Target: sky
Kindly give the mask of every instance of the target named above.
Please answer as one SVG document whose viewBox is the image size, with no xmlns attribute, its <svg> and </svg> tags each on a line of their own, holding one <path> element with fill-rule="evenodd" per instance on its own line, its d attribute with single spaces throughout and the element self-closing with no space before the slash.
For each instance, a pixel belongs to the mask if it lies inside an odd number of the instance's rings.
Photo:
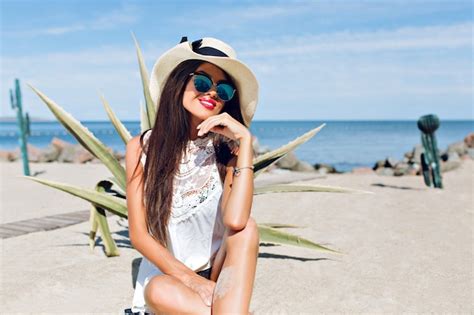
<svg viewBox="0 0 474 315">
<path fill-rule="evenodd" d="M 30 116 L 51 119 L 55 118 L 27 84 L 31 85 L 43 92 L 76 118 L 82 120 L 109 120 L 98 95 L 103 94 L 119 118 L 124 121 L 139 120 L 139 111 L 143 96 L 132 32 L 141 46 L 149 73 L 160 55 L 178 43 L 183 35 L 191 41 L 204 37 L 214 37 L 225 41 L 235 49 L 238 58 L 252 69 L 259 83 L 259 100 L 254 120 L 415 120 L 426 114 L 433 113 L 444 119 L 473 119 L 473 1 L 396 1 L 360 1 L 354 0 L 336 1 L 135 1 L 45 0 L 39 1 L 1 0 L 1 89 L 0 116 L 15 116 L 10 106 L 9 89 L 13 88 L 15 77 L 20 79 L 23 97 L 23 108 Z"/>
</svg>

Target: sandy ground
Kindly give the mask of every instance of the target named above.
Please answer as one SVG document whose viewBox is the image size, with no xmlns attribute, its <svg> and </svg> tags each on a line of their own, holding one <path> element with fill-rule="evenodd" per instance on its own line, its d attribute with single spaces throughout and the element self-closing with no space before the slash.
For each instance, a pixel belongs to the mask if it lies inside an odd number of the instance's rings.
<svg viewBox="0 0 474 315">
<path fill-rule="evenodd" d="M 465 161 L 460 169 L 443 174 L 444 190 L 426 188 L 421 177 L 386 177 L 374 175 L 329 175 L 312 179 L 305 182 L 369 190 L 374 194 L 302 193 L 255 195 L 252 216 L 259 222 L 289 223 L 305 227 L 284 230 L 342 251 L 346 255 L 338 255 L 289 246 L 261 244 L 251 308 L 256 314 L 335 313 L 447 313 L 466 314 L 473 313 L 473 174 L 474 161 Z M 88 249 L 87 236 L 90 227 L 87 222 L 51 231 L 34 233 L 1 240 L 1 313 L 88 314 L 121 314 L 123 309 L 130 306 L 133 292 L 132 281 L 132 261 L 142 256 L 130 246 L 127 235 L 127 221 L 114 216 L 110 218 L 111 229 L 121 251 L 121 257 L 106 258 L 101 241 L 93 253 Z M 4 223 L 62 213 L 90 209 L 89 203 L 64 193 L 18 177 L 22 171 L 20 163 L 1 163 L 1 222 Z M 102 165 L 31 164 L 32 172 L 39 172 L 39 177 L 91 188 L 99 180 L 111 176 Z M 273 174 L 263 174 L 255 184 L 283 181 L 295 181 L 311 178 L 314 174 L 281 172 Z"/>
</svg>

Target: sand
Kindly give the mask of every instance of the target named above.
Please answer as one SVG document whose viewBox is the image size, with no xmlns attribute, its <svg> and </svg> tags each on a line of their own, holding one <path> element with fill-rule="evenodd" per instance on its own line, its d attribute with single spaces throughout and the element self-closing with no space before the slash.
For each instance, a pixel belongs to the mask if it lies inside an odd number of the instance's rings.
<svg viewBox="0 0 474 315">
<path fill-rule="evenodd" d="M 346 253 L 338 255 L 301 248 L 261 243 L 251 309 L 255 314 L 390 313 L 473 313 L 473 173 L 474 161 L 467 160 L 459 169 L 443 174 L 444 190 L 426 188 L 420 176 L 389 177 L 374 175 L 337 174 L 322 176 L 284 171 L 263 175 L 257 179 L 256 186 L 271 182 L 308 180 L 304 182 L 368 190 L 374 194 L 308 193 L 267 194 L 255 196 L 252 213 L 257 222 L 289 223 L 305 227 L 285 230 Z M 92 253 L 88 246 L 89 221 L 52 231 L 33 233 L 1 240 L 1 313 L 90 314 L 119 314 L 130 305 L 133 293 L 131 270 L 133 260 L 142 256 L 130 244 L 127 237 L 127 221 L 114 216 L 108 220 L 121 253 L 120 257 L 106 258 L 101 241 Z M 64 193 L 18 177 L 22 173 L 21 163 L 1 163 L 1 222 L 6 223 L 49 215 L 90 209 L 89 203 Z M 32 172 L 41 172 L 38 177 L 91 188 L 97 181 L 111 176 L 101 164 L 54 164 L 31 164 Z"/>
</svg>

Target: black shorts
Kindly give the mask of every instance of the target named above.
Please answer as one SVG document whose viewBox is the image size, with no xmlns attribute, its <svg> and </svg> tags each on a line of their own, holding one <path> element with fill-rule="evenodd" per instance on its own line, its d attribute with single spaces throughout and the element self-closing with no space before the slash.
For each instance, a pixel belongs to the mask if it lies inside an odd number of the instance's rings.
<svg viewBox="0 0 474 315">
<path fill-rule="evenodd" d="M 196 273 L 201 276 L 209 280 L 210 278 L 212 268 L 210 268 L 197 272 Z"/>
</svg>

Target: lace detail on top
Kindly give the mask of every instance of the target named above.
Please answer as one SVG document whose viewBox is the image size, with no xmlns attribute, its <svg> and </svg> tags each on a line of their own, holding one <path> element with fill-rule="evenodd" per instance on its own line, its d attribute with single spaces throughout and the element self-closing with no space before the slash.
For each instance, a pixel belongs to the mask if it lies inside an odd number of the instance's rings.
<svg viewBox="0 0 474 315">
<path fill-rule="evenodd" d="M 177 172 L 174 177 L 173 184 L 172 210 L 169 222 L 174 224 L 183 221 L 190 217 L 198 211 L 201 205 L 203 205 L 214 197 L 222 192 L 222 185 L 216 161 L 215 152 L 212 139 L 208 134 L 203 137 L 189 141 L 180 163 Z M 144 164 L 146 157 L 144 152 L 140 161 Z M 151 131 L 144 135 L 144 139 L 148 140 Z"/>
</svg>

